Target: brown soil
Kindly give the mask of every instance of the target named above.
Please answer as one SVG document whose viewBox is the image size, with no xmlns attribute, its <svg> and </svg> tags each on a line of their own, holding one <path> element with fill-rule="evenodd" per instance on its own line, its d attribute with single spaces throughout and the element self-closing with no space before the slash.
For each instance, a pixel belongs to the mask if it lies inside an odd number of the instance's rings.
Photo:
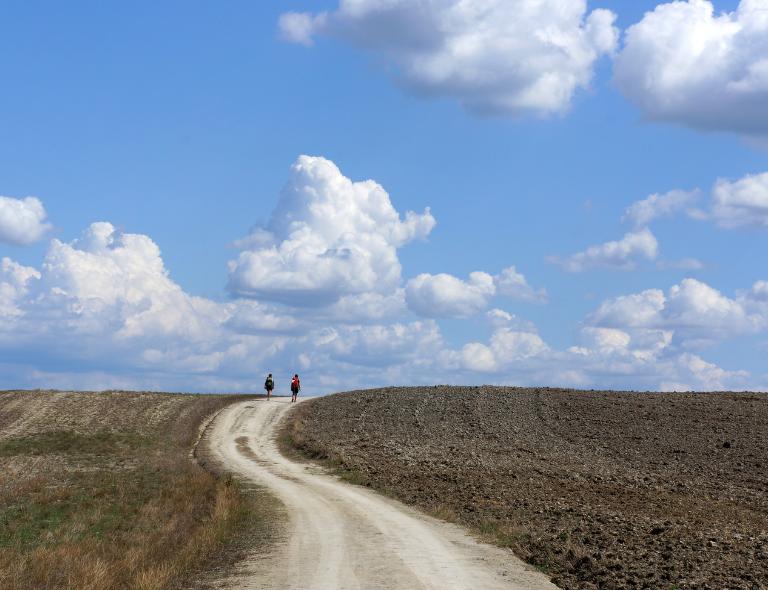
<svg viewBox="0 0 768 590">
<path fill-rule="evenodd" d="M 440 516 L 466 524 L 490 540 L 513 548 L 518 555 L 550 574 L 554 582 L 564 589 L 764 589 L 768 588 L 768 395 L 744 393 L 658 394 L 510 388 L 422 387 L 351 392 L 310 401 L 298 408 L 286 434 L 303 452 L 332 461 L 355 479 Z"/>
</svg>

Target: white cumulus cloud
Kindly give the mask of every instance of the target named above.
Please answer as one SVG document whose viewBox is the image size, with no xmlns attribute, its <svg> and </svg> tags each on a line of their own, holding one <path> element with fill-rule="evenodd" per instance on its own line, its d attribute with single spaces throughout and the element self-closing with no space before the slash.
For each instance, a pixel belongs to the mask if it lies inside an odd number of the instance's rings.
<svg viewBox="0 0 768 590">
<path fill-rule="evenodd" d="M 547 294 L 544 288 L 535 289 L 529 285 L 524 275 L 518 272 L 514 266 L 505 269 L 498 275 L 494 279 L 495 286 L 498 294 L 504 296 L 523 301 L 542 303 L 547 300 Z"/>
<path fill-rule="evenodd" d="M 706 0 L 689 0 L 661 4 L 644 16 L 642 20 L 627 30 L 624 48 L 615 60 L 615 77 L 621 91 L 650 118 L 678 123 L 702 129 L 731 131 L 746 134 L 768 134 L 768 38 L 768 0 L 742 0 L 734 12 L 715 13 L 713 4 Z"/>
<path fill-rule="evenodd" d="M 509 327 L 501 327 L 494 331 L 488 344 L 473 342 L 468 343 L 462 347 L 458 354 L 453 354 L 452 359 L 455 363 L 457 359 L 459 366 L 464 369 L 477 372 L 513 372 L 517 370 L 527 372 L 530 368 L 529 363 L 533 362 L 550 352 L 549 348 L 537 333 L 529 331 L 522 331 Z"/>
<path fill-rule="evenodd" d="M 420 315 L 427 317 L 469 317 L 477 314 L 487 306 L 489 298 L 494 295 L 496 290 L 493 277 L 487 273 L 481 272 L 472 272 L 467 282 L 445 273 L 434 275 L 424 273 L 410 280 L 406 287 L 406 301 L 410 309 Z"/>
<path fill-rule="evenodd" d="M 655 260 L 658 255 L 658 243 L 652 232 L 647 227 L 639 230 L 627 233 L 621 240 L 607 242 L 597 245 L 591 246 L 585 250 L 564 258 L 550 256 L 549 261 L 560 266 L 568 272 L 582 272 L 594 269 L 633 270 L 641 260 Z"/>
<path fill-rule="evenodd" d="M 445 273 L 435 275 L 423 273 L 408 281 L 405 290 L 406 303 L 412 311 L 424 317 L 441 318 L 451 317 L 464 318 L 476 315 L 487 307 L 491 298 L 497 295 L 504 296 L 523 301 L 538 303 L 546 300 L 546 291 L 542 289 L 535 289 L 530 286 L 524 276 L 513 267 L 505 268 L 499 275 L 493 276 L 488 273 L 479 271 L 471 273 L 466 281 Z"/>
<path fill-rule="evenodd" d="M 586 0 L 389 0 L 342 0 L 332 13 L 285 13 L 279 21 L 281 35 L 288 40 L 309 45 L 314 35 L 323 34 L 341 38 L 384 57 L 396 65 L 399 79 L 418 94 L 456 98 L 469 110 L 481 113 L 519 114 L 529 112 L 540 114 L 562 113 L 568 109 L 577 90 L 588 88 L 592 79 L 596 61 L 615 49 L 619 32 L 613 25 L 616 16 L 605 8 L 588 12 Z"/>
<path fill-rule="evenodd" d="M 535 325 L 531 322 L 520 318 L 513 314 L 501 309 L 496 308 L 486 312 L 486 317 L 489 324 L 493 329 L 506 328 L 512 328 L 518 331 L 536 332 Z"/>
<path fill-rule="evenodd" d="M 663 382 L 659 385 L 661 390 L 690 391 L 719 391 L 743 388 L 747 382 L 749 375 L 746 371 L 728 371 L 691 353 L 683 353 L 673 361 L 671 368 L 677 378 L 685 381 L 685 383 L 677 382 Z"/>
<path fill-rule="evenodd" d="M 221 312 L 206 300 L 188 295 L 170 279 L 163 263 L 158 246 L 147 236 L 120 232 L 110 223 L 98 222 L 92 224 L 78 240 L 68 244 L 54 239 L 43 263 L 40 284 L 42 300 L 66 313 L 72 326 L 77 326 L 85 330 L 114 330 L 118 337 L 175 335 L 195 339 L 205 339 L 210 333 L 209 324 L 216 321 Z"/>
<path fill-rule="evenodd" d="M 289 12 L 281 15 L 278 22 L 278 28 L 282 39 L 286 41 L 301 44 L 307 46 L 312 46 L 314 42 L 313 37 L 316 31 L 324 27 L 327 21 L 327 13 L 322 13 L 315 15 L 308 13 Z"/>
<path fill-rule="evenodd" d="M 17 263 L 6 257 L 4 257 L 0 263 L 0 318 L 22 315 L 22 311 L 15 304 L 27 294 L 29 283 L 35 279 L 39 279 L 41 275 L 37 270 L 31 267 L 26 267 Z"/>
<path fill-rule="evenodd" d="M 673 190 L 663 194 L 654 194 L 642 200 L 635 202 L 627 209 L 621 221 L 629 221 L 637 227 L 644 227 L 657 218 L 674 215 L 682 210 L 690 209 L 699 197 L 699 191 L 691 191 Z"/>
<path fill-rule="evenodd" d="M 721 178 L 714 183 L 707 202 L 697 207 L 701 192 L 697 189 L 693 191 L 673 190 L 664 194 L 655 194 L 632 204 L 627 208 L 622 220 L 631 222 L 637 226 L 643 226 L 660 217 L 682 213 L 696 220 L 713 222 L 723 228 L 731 229 L 749 226 L 759 228 L 768 228 L 768 172 L 753 174 L 749 174 L 737 180 L 732 180 Z M 701 267 L 696 261 L 681 261 L 690 268 Z"/>
<path fill-rule="evenodd" d="M 239 243 L 242 253 L 231 265 L 230 287 L 239 285 L 247 296 L 219 301 L 188 294 L 171 277 L 158 246 L 149 236 L 119 231 L 109 222 L 92 223 L 73 241 L 52 240 L 43 260 L 35 269 L 4 258 L 0 261 L 0 350 L 5 359 L 2 376 L 23 386 L 258 391 L 265 372 L 278 374 L 278 387 L 286 386 L 285 376 L 300 371 L 312 393 L 395 383 L 486 382 L 527 385 L 542 384 L 600 387 L 714 389 L 755 387 L 755 380 L 745 372 L 719 366 L 697 355 L 705 345 L 737 337 L 754 337 L 768 330 L 768 281 L 760 281 L 731 295 L 690 277 L 665 290 L 651 289 L 606 300 L 581 324 L 574 347 L 552 348 L 531 322 L 491 305 L 503 297 L 533 303 L 545 300 L 545 290 L 533 288 L 512 265 L 497 274 L 475 272 L 462 279 L 448 274 L 422 274 L 403 284 L 396 249 L 411 240 L 428 235 L 435 222 L 429 213 L 399 215 L 378 183 L 349 181 L 333 164 L 320 158 L 300 158 L 270 220 Z M 577 260 L 580 269 L 601 264 L 623 267 L 631 262 L 634 249 L 602 245 L 586 251 Z M 474 337 L 447 343 L 435 318 L 470 318 L 491 336 L 478 342 Z M 284 293 L 299 281 L 301 293 Z M 730 204 L 750 202 L 750 197 L 739 197 Z"/>
<path fill-rule="evenodd" d="M 238 304 L 222 304 L 186 293 L 169 276 L 157 246 L 148 236 L 119 232 L 110 223 L 98 222 L 88 227 L 79 239 L 67 243 L 53 239 L 40 269 L 32 269 L 4 260 L 0 277 L 0 307 L 7 320 L 0 324 L 0 350 L 28 356 L 36 371 L 46 374 L 65 364 L 71 364 L 81 373 L 90 367 L 98 374 L 130 374 L 134 382 L 154 389 L 168 387 L 168 383 L 196 382 L 198 375 L 234 369 L 246 359 L 256 360 L 270 353 L 276 339 L 234 334 L 227 326 Z M 13 295 L 10 307 L 6 299 L 9 291 Z"/>
<path fill-rule="evenodd" d="M 676 339 L 682 343 L 689 341 L 696 343 L 723 339 L 746 333 L 755 333 L 768 327 L 768 308 L 763 301 L 763 282 L 756 283 L 751 290 L 734 298 L 729 298 L 716 289 L 696 279 L 687 278 L 670 288 L 666 295 L 662 290 L 652 289 L 635 294 L 617 297 L 604 302 L 588 318 L 588 323 L 594 326 L 627 330 L 631 328 L 673 330 Z"/>
<path fill-rule="evenodd" d="M 435 355 L 443 347 L 442 336 L 438 326 L 433 320 L 384 325 L 327 327 L 321 330 L 315 342 L 318 354 L 328 353 L 333 360 L 357 365 L 385 367 L 407 363 L 418 364 Z"/>
<path fill-rule="evenodd" d="M 25 267 L 6 258 L 0 264 L 0 350 L 29 361 L 4 368 L 4 375 L 32 386 L 141 388 L 256 391 L 266 370 L 284 376 L 299 370 L 313 392 L 320 393 L 353 387 L 400 383 L 433 383 L 437 380 L 474 383 L 492 376 L 495 382 L 641 388 L 678 387 L 701 389 L 751 386 L 748 373 L 725 370 L 686 349 L 691 342 L 710 341 L 768 330 L 768 281 L 757 281 L 751 288 L 730 297 L 703 283 L 687 279 L 665 291 L 651 290 L 606 301 L 584 322 L 579 345 L 562 351 L 550 348 L 532 324 L 498 308 L 485 313 L 493 332 L 486 342 L 471 341 L 448 347 L 435 320 L 401 320 L 408 289 L 399 288 L 387 295 L 372 292 L 344 296 L 335 304 L 320 308 L 295 308 L 248 299 L 218 302 L 188 294 L 171 279 L 157 246 L 148 236 L 121 232 L 107 222 L 91 224 L 78 239 L 67 242 L 53 240 L 40 268 Z M 473 273 L 458 289 L 476 288 L 485 302 L 503 274 Z M 378 306 L 384 309 L 378 319 L 370 311 Z M 77 366 L 77 374 L 61 368 Z"/>
<path fill-rule="evenodd" d="M 281 193 L 279 202 L 266 226 L 253 231 L 253 239 L 240 241 L 240 245 L 246 248 L 229 265 L 229 289 L 231 294 L 305 306 L 332 304 L 344 296 L 369 292 L 390 293 L 399 287 L 402 272 L 396 250 L 414 239 L 427 237 L 436 223 L 428 209 L 420 215 L 409 211 L 403 219 L 394 208 L 387 193 L 382 186 L 371 180 L 355 182 L 344 176 L 334 163 L 324 158 L 301 156 L 292 167 L 291 179 Z"/>
<path fill-rule="evenodd" d="M 735 182 L 721 179 L 716 182 L 712 192 L 712 201 L 711 216 L 721 227 L 732 228 L 744 226 L 768 227 L 768 173 L 749 175 Z M 768 106 L 768 94 L 765 99 Z"/>
<path fill-rule="evenodd" d="M 41 239 L 53 227 L 46 220 L 46 211 L 41 201 L 33 196 L 22 199 L 18 199 L 0 196 L 0 241 L 16 245 L 28 245 Z"/>
</svg>

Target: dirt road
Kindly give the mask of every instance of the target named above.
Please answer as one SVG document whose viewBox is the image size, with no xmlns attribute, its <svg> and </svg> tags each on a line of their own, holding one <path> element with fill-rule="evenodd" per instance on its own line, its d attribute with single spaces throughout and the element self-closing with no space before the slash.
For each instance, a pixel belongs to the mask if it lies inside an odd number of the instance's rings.
<svg viewBox="0 0 768 590">
<path fill-rule="evenodd" d="M 206 437 L 212 456 L 233 472 L 272 491 L 285 505 L 288 523 L 284 539 L 267 555 L 253 557 L 241 579 L 227 581 L 227 588 L 250 589 L 341 590 L 364 589 L 408 590 L 412 589 L 493 590 L 501 589 L 532 590 L 556 590 L 545 576 L 529 568 L 507 551 L 478 543 L 460 528 L 439 521 L 361 487 L 350 485 L 326 474 L 317 466 L 293 462 L 281 455 L 276 447 L 275 430 L 280 419 L 291 406 L 288 400 L 274 399 L 243 402 L 226 408 L 212 424 Z"/>
</svg>

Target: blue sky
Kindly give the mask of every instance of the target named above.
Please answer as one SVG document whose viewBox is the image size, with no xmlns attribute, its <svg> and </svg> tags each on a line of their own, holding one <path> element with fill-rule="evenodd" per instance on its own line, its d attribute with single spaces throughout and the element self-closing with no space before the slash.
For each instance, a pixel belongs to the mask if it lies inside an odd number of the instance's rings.
<svg viewBox="0 0 768 590">
<path fill-rule="evenodd" d="M 48 226 L 24 240 L 3 236 L 0 202 L 0 257 L 7 257 L 5 310 L 0 387 L 130 387 L 225 390 L 254 388 L 264 372 L 302 372 L 322 390 L 395 382 L 483 382 L 641 388 L 762 388 L 768 312 L 756 283 L 768 277 L 762 258 L 768 215 L 766 112 L 752 106 L 768 99 L 767 63 L 765 0 L 716 2 L 709 18 L 702 0 L 678 4 L 692 14 L 676 15 L 657 2 L 573 2 L 578 20 L 524 16 L 526 2 L 488 3 L 498 30 L 483 37 L 483 15 L 447 23 L 453 0 L 423 1 L 423 13 L 396 6 L 391 15 L 373 0 L 339 2 L 175 2 L 114 5 L 96 2 L 10 2 L 1 7 L 0 194 L 15 201 L 32 195 L 41 201 Z M 385 249 L 363 246 L 362 256 L 395 256 L 402 268 L 396 285 L 374 280 L 334 286 L 328 303 L 326 277 L 307 280 L 299 306 L 278 287 L 266 290 L 247 281 L 285 271 L 289 288 L 308 274 L 294 263 L 274 262 L 260 245 L 245 262 L 241 240 L 257 227 L 283 223 L 273 215 L 286 185 L 306 173 L 318 183 L 327 161 L 343 179 L 377 181 L 398 213 L 430 211 L 437 224 Z M 628 207 L 654 193 L 701 191 L 669 214 L 644 224 L 656 242 L 614 257 L 598 253 L 578 272 L 566 268 L 570 256 L 641 229 L 621 218 Z M 93 222 L 110 222 L 109 248 L 130 250 L 121 236 L 139 234 L 159 246 L 160 258 L 142 254 L 140 264 L 162 263 L 162 288 L 112 259 L 101 259 L 79 239 Z M 589 36 L 585 21 L 596 8 L 615 12 L 614 41 L 570 39 L 557 53 L 536 41 L 498 50 L 516 31 L 559 26 Z M 544 58 L 559 77 L 587 76 L 555 105 L 540 94 L 523 108 L 518 101 L 541 72 L 521 81 L 516 72 Z M 668 40 L 697 36 L 683 25 L 699 18 L 705 30 L 737 23 L 719 67 L 696 42 L 670 47 Z M 643 324 L 635 307 L 607 320 L 597 310 L 608 301 L 657 289 L 669 300 Z M 395 295 L 404 301 L 388 316 L 371 310 L 356 320 L 329 306 L 344 296 Z M 480 35 L 475 53 L 453 60 L 448 78 L 438 82 L 420 67 L 443 68 L 446 45 Z M 254 305 L 281 325 L 298 322 L 294 330 L 233 327 L 232 317 Z M 187 317 L 163 320 L 184 305 L 165 296 L 178 285 L 184 297 L 205 300 Z M 116 295 L 82 286 L 105 268 L 116 274 L 105 285 L 125 284 Z M 306 16 L 312 24 L 309 39 L 280 23 L 287 12 Z M 530 291 L 505 291 L 498 276 L 512 266 Z M 329 270 L 338 282 L 360 267 L 340 260 Z M 584 66 L 564 57 L 588 50 L 597 52 Z M 294 243 L 272 227 L 271 248 Z M 717 179 L 726 179 L 719 208 L 711 196 Z M 20 280 L 10 261 L 41 274 Z M 664 71 L 677 58 L 693 76 Z M 502 325 L 488 315 L 494 309 L 516 316 Z M 480 270 L 491 282 L 481 288 L 467 277 Z M 323 158 L 295 171 L 301 154 Z M 78 251 L 89 251 L 88 267 L 75 267 Z M 492 114 L 477 111 L 501 100 L 505 105 Z M 206 324 L 192 336 L 177 326 Z M 412 24 L 415 41 L 402 32 L 402 22 Z M 156 324 L 142 324 L 147 305 Z M 688 278 L 682 297 L 669 294 Z M 336 223 L 319 219 L 312 232 Z M 492 79 L 471 83 L 478 71 Z M 327 348 L 329 332 L 341 343 Z M 726 93 L 730 83 L 747 90 Z"/>
</svg>

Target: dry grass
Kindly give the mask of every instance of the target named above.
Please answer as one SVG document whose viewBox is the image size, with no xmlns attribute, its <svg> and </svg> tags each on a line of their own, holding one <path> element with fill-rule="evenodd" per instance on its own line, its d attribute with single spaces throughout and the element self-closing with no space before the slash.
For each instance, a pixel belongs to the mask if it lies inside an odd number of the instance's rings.
<svg viewBox="0 0 768 590">
<path fill-rule="evenodd" d="M 159 590 L 178 587 L 221 549 L 223 543 L 258 517 L 247 494 L 228 478 L 218 478 L 191 461 L 189 454 L 204 419 L 239 397 L 117 393 L 0 392 L 0 495 L 0 586 L 3 590 L 116 589 Z"/>
</svg>

